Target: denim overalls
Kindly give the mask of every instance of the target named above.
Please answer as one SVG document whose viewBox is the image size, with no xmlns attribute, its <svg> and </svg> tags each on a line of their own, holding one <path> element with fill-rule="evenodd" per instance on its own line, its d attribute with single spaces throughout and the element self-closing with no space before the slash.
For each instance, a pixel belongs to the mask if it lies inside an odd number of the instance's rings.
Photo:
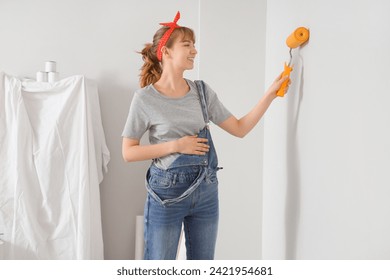
<svg viewBox="0 0 390 280">
<path fill-rule="evenodd" d="M 198 89 L 203 115 L 206 125 L 198 134 L 198 138 L 208 138 L 209 151 L 204 156 L 181 154 L 165 171 L 152 164 L 147 173 L 146 184 L 148 194 L 145 206 L 145 219 L 144 232 L 145 242 L 144 259 L 176 259 L 177 246 L 183 222 L 186 240 L 187 259 L 213 259 L 217 233 L 218 217 L 218 181 L 216 175 L 218 169 L 218 160 L 208 126 L 209 120 L 207 109 L 207 98 L 203 81 L 195 81 Z"/>
</svg>

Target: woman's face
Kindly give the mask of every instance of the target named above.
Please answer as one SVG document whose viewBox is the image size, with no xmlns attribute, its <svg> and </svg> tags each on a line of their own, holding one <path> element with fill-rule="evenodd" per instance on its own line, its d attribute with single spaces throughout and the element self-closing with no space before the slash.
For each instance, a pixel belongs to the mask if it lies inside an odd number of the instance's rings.
<svg viewBox="0 0 390 280">
<path fill-rule="evenodd" d="M 194 65 L 194 60 L 196 56 L 197 52 L 193 41 L 182 37 L 178 37 L 174 42 L 171 48 L 167 49 L 168 54 L 167 58 L 174 66 L 179 68 L 185 70 L 193 69 Z"/>
</svg>

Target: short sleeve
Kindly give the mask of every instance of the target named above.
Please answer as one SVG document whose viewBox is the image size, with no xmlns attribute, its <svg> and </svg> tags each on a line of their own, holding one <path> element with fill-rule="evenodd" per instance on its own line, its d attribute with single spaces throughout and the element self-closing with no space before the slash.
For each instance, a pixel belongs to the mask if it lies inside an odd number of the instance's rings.
<svg viewBox="0 0 390 280">
<path fill-rule="evenodd" d="M 146 113 L 145 103 L 143 101 L 140 95 L 143 93 L 136 92 L 130 105 L 129 113 L 127 119 L 124 129 L 122 133 L 122 137 L 136 139 L 140 140 L 145 132 L 149 129 L 149 121 L 148 116 Z"/>
<path fill-rule="evenodd" d="M 213 91 L 209 85 L 205 83 L 205 88 L 207 97 L 209 116 L 210 120 L 217 125 L 221 123 L 230 117 L 232 114 L 222 103 L 218 98 L 217 94 Z"/>
</svg>

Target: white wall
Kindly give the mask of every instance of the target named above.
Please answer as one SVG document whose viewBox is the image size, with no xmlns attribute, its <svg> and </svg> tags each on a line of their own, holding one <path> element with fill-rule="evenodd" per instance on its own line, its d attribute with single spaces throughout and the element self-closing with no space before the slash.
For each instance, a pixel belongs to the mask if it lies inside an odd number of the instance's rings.
<svg viewBox="0 0 390 280">
<path fill-rule="evenodd" d="M 134 90 L 138 87 L 138 76 L 142 61 L 138 53 L 146 42 L 150 42 L 154 33 L 159 27 L 158 23 L 172 20 L 177 10 L 181 11 L 182 17 L 179 23 L 193 28 L 199 40 L 196 45 L 199 49 L 198 66 L 186 75 L 189 79 L 203 78 L 216 90 L 227 107 L 239 117 L 250 109 L 262 94 L 264 74 L 265 1 L 247 1 L 243 4 L 236 0 L 225 1 L 177 0 L 121 0 L 113 1 L 71 0 L 67 1 L 37 0 L 0 0 L 0 69 L 9 74 L 22 77 L 34 77 L 36 71 L 43 70 L 44 61 L 56 60 L 62 78 L 79 73 L 97 81 L 106 138 L 111 155 L 109 170 L 101 186 L 101 196 L 105 257 L 109 259 L 134 259 L 135 217 L 143 213 L 143 206 L 146 193 L 144 186 L 144 175 L 149 162 L 124 164 L 121 154 L 121 134 Z M 221 192 L 221 219 L 217 255 L 218 259 L 243 259 L 260 258 L 261 224 L 261 178 L 262 128 L 257 128 L 247 139 L 237 140 L 213 127 L 221 164 L 226 168 L 220 172 Z"/>
<path fill-rule="evenodd" d="M 200 42 L 200 78 L 208 82 L 218 94 L 220 98 L 233 114 L 240 117 L 246 114 L 262 96 L 264 87 L 265 41 L 265 23 L 266 1 L 252 0 L 243 1 L 235 0 L 216 0 L 212 1 L 201 1 Z M 261 220 L 262 200 L 261 196 L 262 168 L 263 124 L 261 122 L 245 139 L 239 139 L 231 136 L 217 127 L 213 126 L 213 136 L 216 140 L 220 165 L 225 168 L 219 172 L 220 192 L 220 225 L 219 240 L 217 246 L 217 257 L 224 259 L 261 259 Z"/>
<path fill-rule="evenodd" d="M 282 62 L 288 59 L 288 50 L 284 40 L 297 26 L 308 26 L 312 35 L 307 45 L 294 53 L 296 57 L 291 89 L 287 97 L 278 101 L 270 110 L 265 120 L 264 158 L 263 259 L 390 259 L 390 253 L 390 147 L 390 133 L 389 129 L 390 117 L 390 81 L 387 70 L 390 62 L 390 18 L 388 14 L 390 3 L 384 0 L 337 1 L 274 0 L 267 3 L 266 85 L 282 68 Z"/>
</svg>

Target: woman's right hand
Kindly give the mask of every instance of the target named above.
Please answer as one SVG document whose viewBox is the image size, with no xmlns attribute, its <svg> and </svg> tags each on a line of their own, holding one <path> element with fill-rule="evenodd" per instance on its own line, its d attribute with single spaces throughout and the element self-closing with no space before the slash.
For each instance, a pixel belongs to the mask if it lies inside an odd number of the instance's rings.
<svg viewBox="0 0 390 280">
<path fill-rule="evenodd" d="M 289 80 L 285 89 L 283 93 L 286 94 L 289 88 L 291 81 L 289 77 L 287 76 L 282 76 L 283 72 L 279 74 L 271 85 L 266 92 L 266 95 L 271 96 L 272 99 L 276 98 L 278 90 L 280 89 L 284 81 Z"/>
<path fill-rule="evenodd" d="M 201 155 L 205 155 L 209 150 L 209 145 L 207 144 L 208 140 L 207 138 L 198 138 L 196 134 L 192 136 L 185 136 L 179 139 L 175 140 L 176 149 L 176 152 L 184 154 Z"/>
</svg>

